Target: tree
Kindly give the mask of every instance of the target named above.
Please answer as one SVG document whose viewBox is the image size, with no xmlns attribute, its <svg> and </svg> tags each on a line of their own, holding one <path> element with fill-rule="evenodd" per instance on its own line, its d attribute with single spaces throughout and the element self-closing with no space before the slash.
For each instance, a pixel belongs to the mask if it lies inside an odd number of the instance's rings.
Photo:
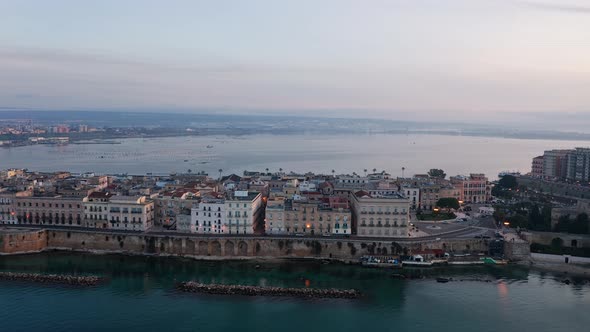
<svg viewBox="0 0 590 332">
<path fill-rule="evenodd" d="M 193 172 L 191 171 L 193 170 L 189 169 L 186 171 L 190 174 Z"/>
<path fill-rule="evenodd" d="M 527 228 L 528 226 L 528 221 L 526 217 L 524 215 L 520 214 L 515 214 L 515 215 L 509 218 L 508 220 L 510 224 L 510 227 L 515 228 Z"/>
<path fill-rule="evenodd" d="M 367 171 L 369 170 L 365 169 L 364 170 L 365 178 L 367 175 Z"/>
<path fill-rule="evenodd" d="M 531 210 L 528 216 L 529 222 L 529 228 L 534 230 L 538 230 L 539 226 L 543 224 L 543 218 L 540 213 L 539 211 L 539 207 L 535 204 L 535 205 L 531 207 Z"/>
<path fill-rule="evenodd" d="M 555 248 L 561 248 L 563 245 L 563 240 L 561 238 L 557 237 L 558 238 L 553 238 L 551 242 L 551 246 Z"/>
<path fill-rule="evenodd" d="M 569 230 L 572 219 L 571 219 L 569 214 L 567 214 L 560 217 L 559 218 L 553 230 L 556 232 L 565 233 Z"/>
<path fill-rule="evenodd" d="M 223 170 L 220 168 L 219 170 L 218 168 L 219 175 L 219 179 L 221 179 L 222 174 Z"/>
<path fill-rule="evenodd" d="M 402 167 L 402 178 L 404 178 L 405 167 Z"/>
<path fill-rule="evenodd" d="M 569 233 L 580 234 L 588 234 L 589 228 L 589 223 L 590 223 L 588 215 L 585 213 L 581 213 L 579 214 L 578 214 L 574 222 L 570 224 L 568 231 Z"/>
<path fill-rule="evenodd" d="M 496 208 L 493 214 L 493 216 L 494 220 L 498 223 L 504 222 L 505 220 L 506 215 L 505 212 Z"/>
<path fill-rule="evenodd" d="M 514 189 L 518 188 L 518 183 L 516 177 L 512 175 L 505 175 L 499 180 L 498 185 L 500 188 L 509 189 Z"/>
<path fill-rule="evenodd" d="M 333 177 L 334 177 L 335 171 L 333 168 L 331 171 Z"/>
<path fill-rule="evenodd" d="M 456 210 L 459 209 L 460 205 L 457 199 L 455 198 L 447 197 L 449 198 L 440 198 L 435 205 L 441 208 L 446 208 L 447 210 L 454 209 Z"/>
<path fill-rule="evenodd" d="M 267 174 L 269 172 L 269 168 L 268 168 L 265 169 Z"/>
<path fill-rule="evenodd" d="M 281 168 L 279 168 L 279 172 L 282 173 L 283 171 L 283 169 Z"/>
<path fill-rule="evenodd" d="M 428 171 L 428 175 L 431 177 L 435 178 L 439 178 L 443 179 L 446 177 L 446 173 L 441 169 L 431 169 Z"/>
</svg>

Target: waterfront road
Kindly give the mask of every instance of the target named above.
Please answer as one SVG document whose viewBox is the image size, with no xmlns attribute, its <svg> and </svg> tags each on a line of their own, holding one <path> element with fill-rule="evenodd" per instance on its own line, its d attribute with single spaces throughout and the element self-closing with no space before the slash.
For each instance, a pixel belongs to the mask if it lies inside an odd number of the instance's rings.
<svg viewBox="0 0 590 332">
<path fill-rule="evenodd" d="M 490 229 L 481 227 L 469 226 L 419 237 L 362 237 L 355 235 L 346 236 L 340 235 L 323 236 L 321 235 L 307 235 L 303 236 L 260 234 L 199 234 L 160 230 L 143 232 L 139 231 L 114 230 L 110 229 L 91 229 L 83 227 L 73 226 L 49 225 L 4 225 L 3 228 L 8 229 L 41 229 L 80 232 L 94 232 L 100 234 L 137 235 L 150 236 L 169 236 L 180 237 L 203 238 L 238 238 L 259 239 L 306 240 L 343 241 L 349 240 L 364 241 L 381 241 L 404 242 L 429 242 L 453 239 L 459 239 L 472 238 L 480 236 L 489 236 Z"/>
</svg>

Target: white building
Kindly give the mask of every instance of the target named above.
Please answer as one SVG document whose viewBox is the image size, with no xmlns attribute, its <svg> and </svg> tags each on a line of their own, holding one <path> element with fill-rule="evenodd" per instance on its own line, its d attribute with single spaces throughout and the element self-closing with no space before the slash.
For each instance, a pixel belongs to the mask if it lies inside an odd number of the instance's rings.
<svg viewBox="0 0 590 332">
<path fill-rule="evenodd" d="M 194 227 L 196 233 L 207 234 L 253 234 L 255 227 L 260 215 L 262 203 L 262 195 L 258 192 L 238 191 L 231 193 L 229 198 L 225 198 L 222 194 L 214 193 L 204 196 L 199 204 L 194 207 L 191 212 L 191 221 L 187 228 L 191 229 Z"/>
<path fill-rule="evenodd" d="M 218 193 L 211 193 L 201 197 L 202 198 L 201 202 L 191 209 L 191 222 L 189 226 L 190 230 L 194 228 L 196 233 L 205 234 L 222 234 L 222 227 L 225 223 L 226 210 L 225 207 L 225 200 L 222 194 Z"/>
<path fill-rule="evenodd" d="M 420 189 L 417 187 L 402 187 L 401 192 L 404 196 L 410 200 L 410 203 L 411 209 L 415 209 L 419 206 L 420 202 Z"/>
<path fill-rule="evenodd" d="M 121 230 L 144 231 L 148 230 L 153 226 L 154 212 L 154 203 L 145 196 L 112 196 L 108 193 L 95 192 L 83 199 L 85 223 L 86 227 L 99 228 L 105 228 Z"/>
<path fill-rule="evenodd" d="M 407 231 L 409 220 L 410 200 L 398 193 L 390 194 L 373 195 L 365 191 L 357 191 L 352 197 L 353 216 L 357 229 L 357 235 L 361 237 L 407 237 Z"/>
<path fill-rule="evenodd" d="M 259 192 L 235 191 L 232 197 L 226 200 L 227 222 L 222 232 L 228 234 L 252 234 L 260 216 L 262 204 L 262 196 Z"/>
<path fill-rule="evenodd" d="M 304 182 L 299 183 L 299 191 L 302 192 L 307 192 L 316 191 L 316 184 L 311 182 L 306 181 L 302 181 Z"/>
</svg>

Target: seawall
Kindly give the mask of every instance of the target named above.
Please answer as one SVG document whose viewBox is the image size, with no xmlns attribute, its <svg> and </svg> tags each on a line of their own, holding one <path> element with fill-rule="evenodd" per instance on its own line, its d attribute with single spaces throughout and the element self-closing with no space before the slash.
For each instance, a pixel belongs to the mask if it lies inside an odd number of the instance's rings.
<svg viewBox="0 0 590 332">
<path fill-rule="evenodd" d="M 488 248 L 488 239 L 458 239 L 422 241 L 421 240 L 397 242 L 384 239 L 377 241 L 373 240 L 333 238 L 290 238 L 225 236 L 215 237 L 208 236 L 154 235 L 147 233 L 136 234 L 93 231 L 65 230 L 52 230 L 17 230 L 13 232 L 5 231 L 0 234 L 0 253 L 10 254 L 51 250 L 68 250 L 94 252 L 181 256 L 201 258 L 234 258 L 238 259 L 255 258 L 329 258 L 347 261 L 355 260 L 364 255 L 386 255 L 409 254 L 427 249 L 440 249 L 457 252 L 486 252 Z"/>
</svg>

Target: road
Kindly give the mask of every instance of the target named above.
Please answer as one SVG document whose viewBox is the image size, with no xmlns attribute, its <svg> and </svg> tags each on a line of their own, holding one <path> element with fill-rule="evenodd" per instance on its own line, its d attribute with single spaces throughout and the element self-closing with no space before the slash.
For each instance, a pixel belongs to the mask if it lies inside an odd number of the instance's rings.
<svg viewBox="0 0 590 332">
<path fill-rule="evenodd" d="M 84 227 L 51 225 L 6 225 L 3 229 L 39 229 L 56 230 L 78 232 L 86 232 L 93 231 L 99 234 L 140 235 L 147 236 L 171 236 L 197 238 L 245 238 L 252 239 L 303 240 L 343 241 L 350 240 L 375 241 L 410 242 L 423 241 L 427 242 L 432 241 L 453 239 L 458 238 L 471 238 L 481 235 L 489 235 L 490 230 L 489 228 L 452 224 L 451 227 L 442 227 L 439 229 L 433 229 L 431 234 L 424 236 L 411 238 L 405 237 L 391 237 L 387 238 L 379 237 L 360 237 L 355 235 L 347 236 L 338 236 L 334 235 L 330 236 L 307 236 L 273 235 L 249 234 L 240 235 L 236 234 L 198 234 L 159 230 L 146 232 L 105 229 L 89 229 Z"/>
</svg>

